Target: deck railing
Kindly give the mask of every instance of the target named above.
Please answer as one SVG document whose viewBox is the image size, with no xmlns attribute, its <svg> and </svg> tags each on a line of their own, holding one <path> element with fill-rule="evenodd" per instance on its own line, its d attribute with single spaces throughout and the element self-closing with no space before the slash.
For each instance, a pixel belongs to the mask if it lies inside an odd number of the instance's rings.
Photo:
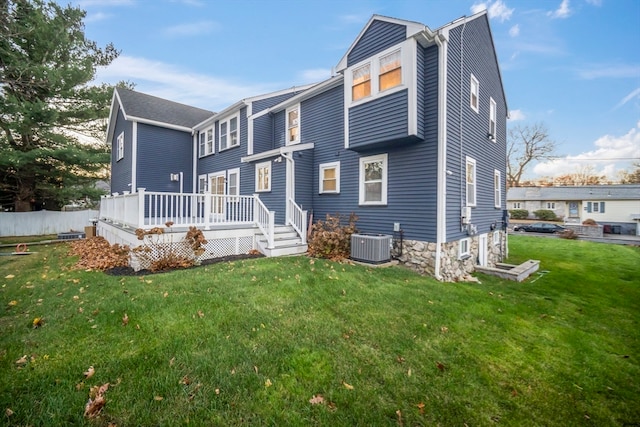
<svg viewBox="0 0 640 427">
<path fill-rule="evenodd" d="M 172 222 L 174 226 L 184 227 L 195 226 L 200 228 L 209 229 L 213 226 L 220 225 L 254 224 L 257 220 L 254 214 L 256 196 L 239 196 L 203 194 L 148 192 L 141 188 L 136 193 L 116 194 L 101 197 L 100 218 L 121 225 L 131 228 L 144 228 L 162 226 L 168 222 Z"/>
<path fill-rule="evenodd" d="M 269 211 L 256 194 L 254 199 L 255 203 L 255 207 L 254 208 L 256 224 L 267 239 L 267 248 L 270 249 L 274 248 L 275 220 L 275 212 Z"/>
<path fill-rule="evenodd" d="M 287 212 L 288 212 L 287 224 L 290 224 L 297 232 L 301 237 L 301 243 L 306 245 L 307 231 L 307 211 L 301 209 L 301 207 L 297 205 L 293 199 L 289 198 L 287 202 L 288 206 Z"/>
</svg>

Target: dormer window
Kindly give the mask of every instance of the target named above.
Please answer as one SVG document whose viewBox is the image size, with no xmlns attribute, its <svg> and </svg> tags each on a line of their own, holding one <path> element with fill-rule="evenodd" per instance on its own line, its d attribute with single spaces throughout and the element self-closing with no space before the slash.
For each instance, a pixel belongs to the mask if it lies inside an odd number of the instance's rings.
<svg viewBox="0 0 640 427">
<path fill-rule="evenodd" d="M 286 144 L 289 145 L 296 144 L 300 142 L 300 116 L 299 105 L 291 107 L 286 110 L 286 116 L 287 138 Z"/>
<path fill-rule="evenodd" d="M 379 63 L 379 90 L 383 91 L 393 87 L 398 86 L 402 83 L 401 54 L 400 50 L 391 53 L 380 58 Z"/>
<path fill-rule="evenodd" d="M 353 70 L 352 98 L 353 102 L 371 95 L 371 64 L 366 64 Z"/>
</svg>

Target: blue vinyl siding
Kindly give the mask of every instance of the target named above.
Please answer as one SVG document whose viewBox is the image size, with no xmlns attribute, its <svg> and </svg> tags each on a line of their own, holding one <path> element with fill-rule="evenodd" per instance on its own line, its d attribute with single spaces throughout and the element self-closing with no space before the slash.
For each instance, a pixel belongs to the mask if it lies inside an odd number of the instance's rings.
<svg viewBox="0 0 640 427">
<path fill-rule="evenodd" d="M 286 137 L 285 110 L 281 110 L 273 115 L 273 148 L 277 148 L 285 146 Z M 305 126 L 302 122 L 304 119 L 301 114 L 300 121 L 302 126 Z"/>
<path fill-rule="evenodd" d="M 367 147 L 397 139 L 406 138 L 408 134 L 408 90 L 403 90 L 394 93 L 351 108 L 349 110 L 349 148 L 354 149 Z"/>
<path fill-rule="evenodd" d="M 138 123 L 137 136 L 138 141 L 137 150 L 138 165 L 137 170 L 137 186 L 148 191 L 179 192 L 179 182 L 170 180 L 170 173 L 183 173 L 183 192 L 192 192 L 193 175 L 192 170 L 192 159 L 193 141 L 190 133 Z"/>
<path fill-rule="evenodd" d="M 253 152 L 258 153 L 269 150 L 274 148 L 273 137 L 273 120 L 271 115 L 266 114 L 253 120 Z"/>
<path fill-rule="evenodd" d="M 133 191 L 129 185 L 132 181 L 132 126 L 131 122 L 126 121 L 119 107 L 116 117 L 116 122 L 114 126 L 113 138 L 111 142 L 111 193 L 117 192 L 121 194 L 125 191 Z M 118 161 L 118 151 L 117 138 L 124 130 L 124 157 Z"/>
<path fill-rule="evenodd" d="M 448 77 L 447 100 L 448 104 L 447 143 L 447 169 L 453 173 L 447 177 L 447 241 L 457 240 L 467 235 L 460 227 L 460 208 L 466 205 L 466 186 L 465 169 L 467 156 L 476 160 L 476 207 L 472 208 L 471 223 L 475 225 L 479 234 L 490 232 L 491 223 L 500 221 L 505 208 L 506 150 L 506 102 L 504 98 L 497 63 L 486 16 L 482 16 L 451 30 L 450 35 L 448 58 Z M 489 122 L 489 102 L 491 96 L 497 103 L 497 142 L 490 141 L 487 137 Z M 478 114 L 469 106 L 469 90 L 471 73 L 477 78 L 480 86 Z M 494 207 L 494 170 L 501 171 L 502 189 L 502 207 L 499 209 Z M 462 82 L 460 81 L 461 51 L 461 36 L 463 36 Z"/>
<path fill-rule="evenodd" d="M 267 98 L 258 100 L 252 102 L 252 114 L 255 114 L 267 108 L 269 108 L 282 102 L 294 96 L 299 92 L 294 91 L 292 92 L 271 97 Z"/>
<path fill-rule="evenodd" d="M 405 40 L 406 38 L 406 26 L 398 24 L 374 20 L 362 36 L 358 42 L 348 54 L 347 62 L 347 66 L 350 66 L 368 58 L 388 48 Z"/>
</svg>

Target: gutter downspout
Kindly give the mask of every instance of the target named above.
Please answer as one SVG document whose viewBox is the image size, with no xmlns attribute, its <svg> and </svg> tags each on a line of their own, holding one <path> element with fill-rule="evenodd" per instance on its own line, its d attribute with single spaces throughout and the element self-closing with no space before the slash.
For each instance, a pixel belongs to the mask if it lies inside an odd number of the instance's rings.
<svg viewBox="0 0 640 427">
<path fill-rule="evenodd" d="M 446 240 L 446 206 L 447 166 L 446 162 L 447 158 L 446 150 L 447 146 L 447 98 L 446 94 L 447 82 L 447 39 L 444 34 L 437 33 L 433 39 L 438 47 L 438 58 L 439 62 L 438 67 L 439 76 L 438 85 L 438 145 L 437 190 L 437 211 L 436 218 L 437 222 L 436 237 L 436 248 L 434 274 L 437 280 L 443 280 L 441 273 L 442 249 L 442 245 Z"/>
<path fill-rule="evenodd" d="M 285 224 L 288 225 L 290 224 L 290 220 L 291 214 L 289 204 L 289 199 L 295 200 L 295 162 L 293 158 L 293 153 L 286 153 L 281 150 L 280 154 L 286 161 L 285 174 L 286 178 L 285 201 Z"/>
</svg>

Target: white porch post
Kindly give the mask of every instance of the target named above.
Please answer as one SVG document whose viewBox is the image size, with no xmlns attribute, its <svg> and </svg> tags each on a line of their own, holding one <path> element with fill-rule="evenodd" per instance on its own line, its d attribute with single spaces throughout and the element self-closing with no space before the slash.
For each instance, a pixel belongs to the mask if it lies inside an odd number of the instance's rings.
<svg viewBox="0 0 640 427">
<path fill-rule="evenodd" d="M 204 194 L 204 225 L 205 223 L 204 229 L 206 230 L 210 230 L 211 218 L 211 207 L 212 199 L 211 194 L 209 190 L 207 190 Z"/>
<path fill-rule="evenodd" d="M 145 188 L 139 188 L 137 189 L 138 205 L 138 222 L 137 227 L 140 228 L 144 228 L 145 210 Z"/>
</svg>

